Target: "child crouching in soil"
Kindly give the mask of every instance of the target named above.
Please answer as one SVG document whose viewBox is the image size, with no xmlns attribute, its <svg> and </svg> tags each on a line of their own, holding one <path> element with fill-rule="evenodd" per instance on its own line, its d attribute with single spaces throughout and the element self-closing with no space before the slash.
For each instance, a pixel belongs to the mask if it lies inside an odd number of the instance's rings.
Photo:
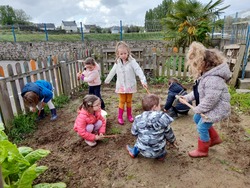
<svg viewBox="0 0 250 188">
<path fill-rule="evenodd" d="M 80 105 L 77 118 L 76 118 L 74 126 L 74 130 L 83 138 L 88 145 L 93 147 L 97 144 L 96 140 L 101 140 L 104 138 L 103 135 L 105 133 L 106 129 L 106 120 L 101 114 L 101 102 L 100 98 L 94 95 L 86 95 L 83 99 L 83 103 Z"/>
<path fill-rule="evenodd" d="M 170 116 L 165 113 L 161 111 L 160 101 L 159 97 L 153 94 L 150 94 L 145 96 L 142 100 L 142 105 L 144 112 L 136 117 L 132 127 L 131 131 L 133 135 L 137 136 L 137 140 L 133 148 L 128 145 L 126 147 L 131 157 L 134 158 L 140 153 L 145 157 L 150 158 L 154 158 L 160 160 L 164 160 L 167 152 L 165 148 L 167 140 L 172 146 L 176 146 L 176 139 L 170 124 L 174 120 Z"/>
</svg>

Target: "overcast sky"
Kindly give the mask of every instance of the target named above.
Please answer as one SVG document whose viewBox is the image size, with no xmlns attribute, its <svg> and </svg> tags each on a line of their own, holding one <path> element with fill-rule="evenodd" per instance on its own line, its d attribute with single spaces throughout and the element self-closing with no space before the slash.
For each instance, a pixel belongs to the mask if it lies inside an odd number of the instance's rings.
<svg viewBox="0 0 250 188">
<path fill-rule="evenodd" d="M 123 21 L 123 25 L 143 25 L 146 11 L 154 8 L 161 4 L 163 0 L 39 0 L 0 0 L 0 5 L 9 5 L 15 9 L 20 9 L 24 10 L 26 14 L 30 16 L 33 19 L 31 21 L 35 23 L 53 23 L 57 26 L 61 26 L 61 21 L 71 21 L 76 20 L 78 27 L 81 21 L 84 24 L 95 24 L 103 27 L 108 26 L 119 25 L 121 19 Z M 247 10 L 250 10 L 250 5 L 249 0 L 225 0 L 223 6 L 232 5 L 226 10 L 225 14 L 228 15 Z M 199 0 L 204 3 L 208 3 L 210 0 Z"/>
</svg>

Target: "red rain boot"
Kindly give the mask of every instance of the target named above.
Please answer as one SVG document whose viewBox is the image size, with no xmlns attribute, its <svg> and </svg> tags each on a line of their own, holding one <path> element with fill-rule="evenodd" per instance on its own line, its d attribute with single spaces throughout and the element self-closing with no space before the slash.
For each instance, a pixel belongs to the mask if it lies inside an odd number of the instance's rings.
<svg viewBox="0 0 250 188">
<path fill-rule="evenodd" d="M 192 151 L 188 153 L 190 157 L 196 158 L 201 157 L 207 157 L 208 155 L 209 147 L 211 142 L 210 141 L 206 142 L 201 141 L 203 140 L 198 139 L 198 149 Z"/>
<path fill-rule="evenodd" d="M 209 130 L 209 134 L 211 141 L 210 147 L 214 146 L 215 145 L 219 144 L 223 142 L 220 138 L 218 134 L 214 128 L 213 125 Z"/>
<path fill-rule="evenodd" d="M 127 117 L 130 123 L 131 121 L 131 124 L 134 120 L 132 114 L 132 108 L 130 107 L 131 108 L 127 107 Z"/>
<path fill-rule="evenodd" d="M 124 124 L 123 115 L 124 110 L 120 108 L 119 107 L 118 114 L 118 122 L 121 126 L 122 125 Z"/>
</svg>

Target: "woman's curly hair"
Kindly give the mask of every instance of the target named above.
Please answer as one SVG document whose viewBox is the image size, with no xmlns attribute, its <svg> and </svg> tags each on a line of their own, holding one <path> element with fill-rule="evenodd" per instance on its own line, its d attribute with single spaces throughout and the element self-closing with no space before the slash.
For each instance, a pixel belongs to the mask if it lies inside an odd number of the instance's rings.
<svg viewBox="0 0 250 188">
<path fill-rule="evenodd" d="M 226 58 L 219 50 L 215 49 L 208 49 L 202 44 L 198 42 L 192 42 L 190 46 L 186 57 L 187 59 L 187 65 L 189 69 L 189 72 L 192 77 L 196 79 L 204 73 L 217 66 L 225 62 L 226 62 Z"/>
</svg>

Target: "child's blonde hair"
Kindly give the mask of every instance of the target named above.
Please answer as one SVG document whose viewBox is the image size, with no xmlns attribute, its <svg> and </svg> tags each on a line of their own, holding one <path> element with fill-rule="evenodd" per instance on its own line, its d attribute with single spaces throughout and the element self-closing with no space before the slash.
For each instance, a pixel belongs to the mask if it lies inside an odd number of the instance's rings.
<svg viewBox="0 0 250 188">
<path fill-rule="evenodd" d="M 119 57 L 119 49 L 125 49 L 129 52 L 128 53 L 127 61 L 130 55 L 131 57 L 131 52 L 130 48 L 127 43 L 126 43 L 122 41 L 121 41 L 117 43 L 115 50 L 116 56 L 116 58 L 115 62 L 117 62 L 117 60 Z"/>
<path fill-rule="evenodd" d="M 83 109 L 82 108 L 88 111 L 90 111 L 90 109 L 93 109 L 93 105 L 95 101 L 100 100 L 100 98 L 94 95 L 86 95 L 83 99 L 83 101 L 81 105 L 79 106 L 79 110 Z"/>
<path fill-rule="evenodd" d="M 186 58 L 187 56 L 187 66 L 189 67 L 189 71 L 190 75 L 196 79 L 197 78 L 203 73 L 208 71 L 213 68 L 223 63 L 224 62 L 226 62 L 226 59 L 224 55 L 219 50 L 215 49 L 208 49 L 204 47 L 204 45 L 198 42 L 192 42 L 192 44 L 190 46 Z"/>
<path fill-rule="evenodd" d="M 28 107 L 36 107 L 37 104 L 38 106 L 39 100 L 39 94 L 38 96 L 35 92 L 31 91 L 28 91 L 30 92 L 26 92 L 23 97 L 24 105 Z"/>
<path fill-rule="evenodd" d="M 160 102 L 160 97 L 154 94 L 149 94 L 145 96 L 144 96 L 142 100 L 142 107 L 144 111 L 148 111 L 153 110 L 151 109 L 155 106 L 158 106 Z"/>
</svg>

